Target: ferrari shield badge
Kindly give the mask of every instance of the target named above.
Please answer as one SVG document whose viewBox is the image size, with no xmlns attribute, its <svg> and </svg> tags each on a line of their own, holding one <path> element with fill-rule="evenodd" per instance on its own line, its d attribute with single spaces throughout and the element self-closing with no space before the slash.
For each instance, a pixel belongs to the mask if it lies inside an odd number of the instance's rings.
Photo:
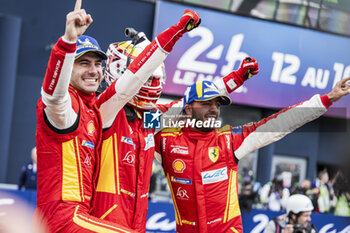
<svg viewBox="0 0 350 233">
<path fill-rule="evenodd" d="M 219 156 L 219 151 L 218 147 L 211 147 L 209 148 L 208 149 L 208 155 L 211 161 L 215 163 L 218 160 Z"/>
</svg>

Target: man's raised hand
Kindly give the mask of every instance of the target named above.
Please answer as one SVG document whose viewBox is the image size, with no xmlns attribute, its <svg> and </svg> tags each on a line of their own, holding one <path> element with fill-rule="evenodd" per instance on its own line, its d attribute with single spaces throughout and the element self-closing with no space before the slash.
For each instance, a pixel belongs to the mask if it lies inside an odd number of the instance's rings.
<svg viewBox="0 0 350 233">
<path fill-rule="evenodd" d="M 93 21 L 91 15 L 86 13 L 85 9 L 81 9 L 82 1 L 83 0 L 76 0 L 75 6 L 73 11 L 67 14 L 66 19 L 66 26 L 64 38 L 69 41 L 77 41 L 78 37 L 84 33 L 89 26 Z"/>
<path fill-rule="evenodd" d="M 344 96 L 350 94 L 350 84 L 347 82 L 350 81 L 350 77 L 348 77 L 343 79 L 339 81 L 338 81 L 330 93 L 327 94 L 329 98 L 332 102 L 336 102 L 337 101 Z"/>
<path fill-rule="evenodd" d="M 75 7 L 74 6 L 74 11 L 77 11 L 81 9 L 82 1 L 83 0 L 76 0 Z"/>
<path fill-rule="evenodd" d="M 250 77 L 259 73 L 259 67 L 257 62 L 256 59 L 255 59 L 251 57 L 245 57 L 242 62 L 238 71 L 240 74 L 244 76 L 244 80 L 246 80 L 250 78 Z"/>
</svg>

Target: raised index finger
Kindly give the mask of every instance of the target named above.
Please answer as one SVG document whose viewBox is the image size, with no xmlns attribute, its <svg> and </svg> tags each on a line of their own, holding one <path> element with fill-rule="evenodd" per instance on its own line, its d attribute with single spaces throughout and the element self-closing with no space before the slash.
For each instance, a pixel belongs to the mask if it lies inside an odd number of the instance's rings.
<svg viewBox="0 0 350 233">
<path fill-rule="evenodd" d="M 83 0 L 76 0 L 75 7 L 74 6 L 74 11 L 80 10 L 81 9 L 82 1 Z"/>
</svg>

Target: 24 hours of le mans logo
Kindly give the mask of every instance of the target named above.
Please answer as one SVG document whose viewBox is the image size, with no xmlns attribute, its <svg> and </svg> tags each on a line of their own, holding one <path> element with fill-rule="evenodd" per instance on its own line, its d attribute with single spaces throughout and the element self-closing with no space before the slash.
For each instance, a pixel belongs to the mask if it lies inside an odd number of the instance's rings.
<svg viewBox="0 0 350 233">
<path fill-rule="evenodd" d="M 185 171 L 186 166 L 184 161 L 180 159 L 175 159 L 172 164 L 172 166 L 174 170 L 174 172 L 179 173 L 183 173 L 184 169 Z"/>
<path fill-rule="evenodd" d="M 87 125 L 87 127 L 88 135 L 92 136 L 95 131 L 95 127 L 92 120 L 90 120 Z"/>
<path fill-rule="evenodd" d="M 208 150 L 208 155 L 211 161 L 215 163 L 218 160 L 219 156 L 219 151 L 218 147 L 209 147 Z"/>
</svg>

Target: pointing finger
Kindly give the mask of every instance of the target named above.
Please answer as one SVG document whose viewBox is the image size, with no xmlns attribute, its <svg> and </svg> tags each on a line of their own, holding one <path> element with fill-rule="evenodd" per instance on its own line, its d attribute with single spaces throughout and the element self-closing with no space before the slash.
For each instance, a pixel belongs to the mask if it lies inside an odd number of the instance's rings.
<svg viewBox="0 0 350 233">
<path fill-rule="evenodd" d="M 74 6 L 74 11 L 80 10 L 81 9 L 82 1 L 83 0 L 76 0 L 75 7 Z"/>
</svg>

